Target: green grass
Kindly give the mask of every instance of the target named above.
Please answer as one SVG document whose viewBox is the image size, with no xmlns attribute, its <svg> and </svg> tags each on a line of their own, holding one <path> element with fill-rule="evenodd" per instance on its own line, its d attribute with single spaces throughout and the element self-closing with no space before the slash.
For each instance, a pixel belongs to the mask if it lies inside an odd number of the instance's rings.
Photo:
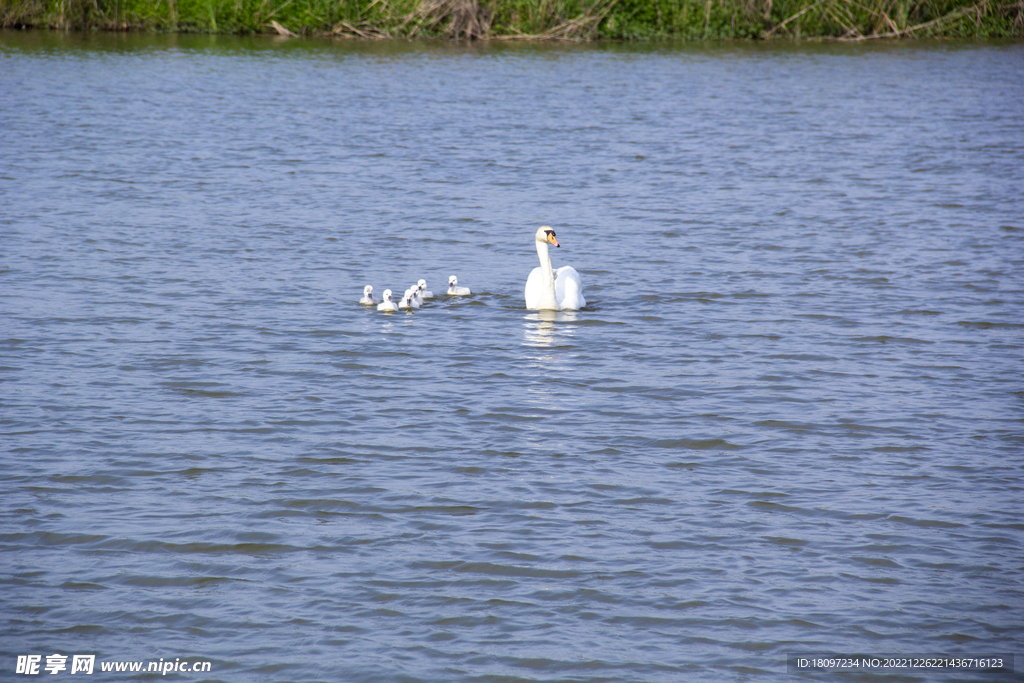
<svg viewBox="0 0 1024 683">
<path fill-rule="evenodd" d="M 1024 37 L 1024 1 L 970 0 L 0 0 L 0 24 L 6 27 L 26 26 L 70 30 L 92 29 L 240 33 L 282 33 L 300 35 L 331 35 L 356 38 L 537 39 L 587 40 L 592 39 L 643 40 L 651 39 L 824 38 L 847 40 L 910 37 Z"/>
</svg>

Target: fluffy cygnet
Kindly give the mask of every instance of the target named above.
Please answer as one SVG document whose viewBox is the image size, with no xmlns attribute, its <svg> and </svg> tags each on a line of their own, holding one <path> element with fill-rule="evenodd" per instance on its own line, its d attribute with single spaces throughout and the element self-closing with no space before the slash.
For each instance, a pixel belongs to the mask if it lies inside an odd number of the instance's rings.
<svg viewBox="0 0 1024 683">
<path fill-rule="evenodd" d="M 456 275 L 449 276 L 449 288 L 447 292 L 448 296 L 466 296 L 471 295 L 471 290 L 466 287 L 462 287 L 458 286 L 458 281 Z"/>
<path fill-rule="evenodd" d="M 398 307 L 392 300 L 392 292 L 389 288 L 383 291 L 383 297 L 384 301 L 377 306 L 377 311 L 390 312 L 398 312 Z"/>
<path fill-rule="evenodd" d="M 420 305 L 417 303 L 414 297 L 414 290 L 410 288 L 406 290 L 398 306 L 402 309 L 408 309 L 419 308 Z"/>
<path fill-rule="evenodd" d="M 363 305 L 375 305 L 380 303 L 380 300 L 373 297 L 373 287 L 370 285 L 365 285 L 363 292 L 363 296 L 360 300 L 359 303 Z"/>
</svg>

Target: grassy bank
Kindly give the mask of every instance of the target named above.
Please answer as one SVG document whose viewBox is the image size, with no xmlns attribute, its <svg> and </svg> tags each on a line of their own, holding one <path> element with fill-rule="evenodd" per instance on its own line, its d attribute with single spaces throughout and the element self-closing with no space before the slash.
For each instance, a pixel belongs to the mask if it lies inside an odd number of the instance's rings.
<svg viewBox="0 0 1024 683">
<path fill-rule="evenodd" d="M 328 35 L 364 39 L 426 37 L 456 39 L 592 39 L 821 38 L 848 40 L 911 37 L 991 37 L 1024 36 L 1024 0 L 725 0 L 0 0 L 0 21 L 4 27 L 43 27 L 68 30 L 96 29 Z"/>
</svg>

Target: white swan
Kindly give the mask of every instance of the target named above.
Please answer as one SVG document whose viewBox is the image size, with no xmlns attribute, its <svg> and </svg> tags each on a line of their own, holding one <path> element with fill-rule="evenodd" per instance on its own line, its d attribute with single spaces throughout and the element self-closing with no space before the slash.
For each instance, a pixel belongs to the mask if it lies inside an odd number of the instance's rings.
<svg viewBox="0 0 1024 683">
<path fill-rule="evenodd" d="M 565 266 L 553 271 L 548 250 L 548 244 L 561 247 L 555 238 L 555 232 L 548 226 L 541 226 L 535 234 L 535 245 L 541 265 L 531 272 L 525 285 L 525 300 L 527 308 L 533 310 L 576 310 L 586 305 L 580 276 L 572 266 Z"/>
<path fill-rule="evenodd" d="M 382 296 L 383 296 L 384 301 L 377 306 L 377 311 L 390 312 L 398 312 L 398 307 L 392 300 L 392 291 L 389 289 L 385 289 Z"/>
<path fill-rule="evenodd" d="M 420 279 L 417 284 L 419 291 L 420 297 L 424 299 L 430 298 L 434 298 L 433 292 L 426 290 L 426 282 L 424 279 Z"/>
<path fill-rule="evenodd" d="M 424 302 L 420 292 L 418 284 L 415 284 L 410 287 L 409 291 L 412 297 L 412 300 L 415 304 L 417 308 L 421 306 Z"/>
<path fill-rule="evenodd" d="M 400 309 L 406 309 L 419 308 L 420 306 L 416 301 L 414 297 L 414 290 L 410 288 L 406 290 L 398 306 Z"/>
<path fill-rule="evenodd" d="M 471 290 L 466 287 L 462 287 L 458 286 L 458 281 L 456 275 L 449 276 L 449 288 L 447 292 L 448 296 L 468 296 L 472 294 Z"/>
<path fill-rule="evenodd" d="M 363 292 L 363 296 L 360 300 L 359 303 L 363 305 L 375 305 L 381 302 L 372 296 L 373 291 L 373 287 L 370 285 L 365 285 Z"/>
</svg>

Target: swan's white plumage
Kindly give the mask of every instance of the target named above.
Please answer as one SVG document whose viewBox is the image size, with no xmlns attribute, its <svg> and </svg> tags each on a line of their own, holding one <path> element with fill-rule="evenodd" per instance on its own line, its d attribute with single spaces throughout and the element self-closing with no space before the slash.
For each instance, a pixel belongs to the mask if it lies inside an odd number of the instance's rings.
<svg viewBox="0 0 1024 683">
<path fill-rule="evenodd" d="M 447 292 L 448 296 L 468 296 L 472 294 L 470 289 L 466 287 L 462 287 L 458 286 L 458 281 L 456 275 L 449 276 L 449 288 Z"/>
<path fill-rule="evenodd" d="M 359 303 L 363 305 L 375 305 L 380 303 L 380 300 L 373 297 L 373 287 L 370 285 L 366 285 L 364 289 L 363 297 L 360 299 Z"/>
<path fill-rule="evenodd" d="M 384 301 L 377 306 L 377 311 L 390 312 L 398 312 L 398 307 L 392 300 L 392 291 L 386 288 L 382 294 Z"/>
<path fill-rule="evenodd" d="M 420 297 L 424 299 L 434 297 L 434 292 L 426 290 L 426 282 L 424 279 L 420 279 L 417 284 L 419 291 Z"/>
<path fill-rule="evenodd" d="M 541 265 L 531 271 L 526 284 L 524 294 L 527 308 L 533 310 L 576 310 L 586 306 L 581 279 L 577 271 L 571 266 L 563 266 L 556 270 L 552 269 L 548 248 L 549 244 L 560 246 L 555 238 L 555 232 L 548 226 L 542 226 L 535 234 L 535 243 Z"/>
</svg>

